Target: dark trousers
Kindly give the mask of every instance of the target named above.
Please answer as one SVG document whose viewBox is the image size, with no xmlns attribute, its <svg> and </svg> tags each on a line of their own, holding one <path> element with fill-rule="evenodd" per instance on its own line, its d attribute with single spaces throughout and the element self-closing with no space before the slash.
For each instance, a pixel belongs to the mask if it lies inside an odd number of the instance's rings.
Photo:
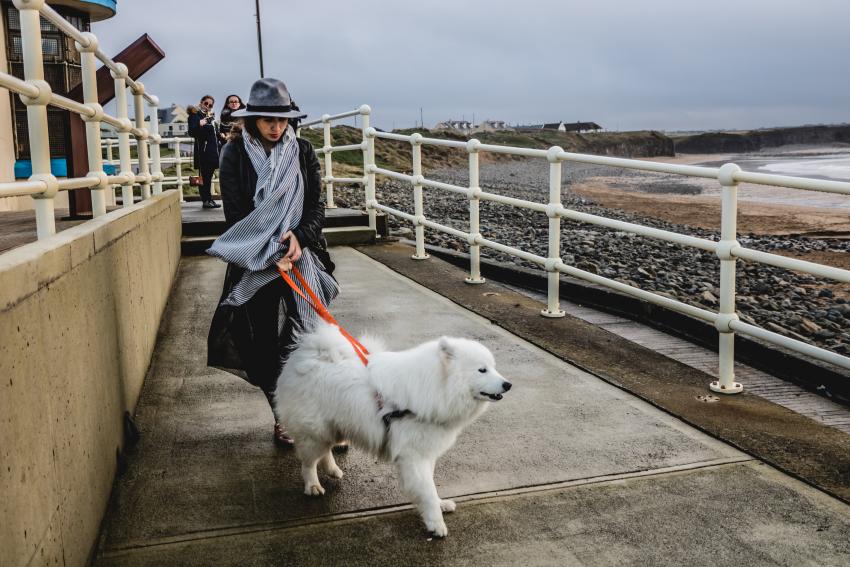
<svg viewBox="0 0 850 567">
<path fill-rule="evenodd" d="M 262 287 L 245 305 L 237 307 L 219 305 L 213 317 L 208 338 L 208 365 L 233 373 L 260 388 L 268 395 L 276 389 L 277 379 L 295 341 L 295 330 L 301 326 L 292 290 L 280 277 Z M 245 270 L 229 264 L 221 300 L 228 296 L 232 288 L 241 277 Z"/>
<path fill-rule="evenodd" d="M 217 166 L 213 164 L 208 165 L 202 164 L 199 169 L 200 174 L 202 178 L 202 184 L 199 188 L 200 195 L 202 202 L 206 202 L 212 200 L 211 187 L 212 179 Z"/>
<path fill-rule="evenodd" d="M 251 350 L 255 354 L 250 360 L 246 360 L 246 368 L 250 381 L 268 394 L 275 391 L 278 378 L 295 340 L 295 330 L 300 324 L 293 293 L 291 289 L 282 278 L 277 278 L 259 290 L 244 306 L 252 332 L 253 344 Z"/>
</svg>

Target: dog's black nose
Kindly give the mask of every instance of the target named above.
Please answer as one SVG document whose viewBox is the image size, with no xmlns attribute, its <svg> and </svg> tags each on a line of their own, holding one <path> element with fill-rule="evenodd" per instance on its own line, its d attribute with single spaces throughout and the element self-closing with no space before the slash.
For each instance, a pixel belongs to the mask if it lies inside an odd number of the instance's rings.
<svg viewBox="0 0 850 567">
<path fill-rule="evenodd" d="M 512 385 L 510 382 L 503 382 L 502 387 L 505 392 L 506 392 L 511 389 Z"/>
</svg>

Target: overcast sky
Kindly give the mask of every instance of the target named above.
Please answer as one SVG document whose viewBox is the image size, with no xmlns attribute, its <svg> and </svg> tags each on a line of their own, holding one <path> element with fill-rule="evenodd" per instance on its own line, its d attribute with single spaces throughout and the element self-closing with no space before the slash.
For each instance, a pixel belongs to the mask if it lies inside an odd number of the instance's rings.
<svg viewBox="0 0 850 567">
<path fill-rule="evenodd" d="M 298 104 L 313 118 L 353 109 L 365 102 L 373 108 L 373 125 L 383 128 L 413 127 L 422 110 L 426 127 L 444 119 L 501 119 L 513 124 L 565 121 L 596 121 L 608 130 L 657 129 L 661 130 L 724 129 L 850 122 L 850 0 L 426 0 L 261 0 L 265 76 L 283 79 Z M 248 95 L 251 83 L 259 77 L 254 0 L 119 0 L 117 16 L 93 26 L 105 52 L 112 56 L 145 31 L 165 50 L 166 58 L 140 80 L 166 104 L 194 104 L 205 92 L 215 96 L 217 113 L 226 94 Z"/>
</svg>

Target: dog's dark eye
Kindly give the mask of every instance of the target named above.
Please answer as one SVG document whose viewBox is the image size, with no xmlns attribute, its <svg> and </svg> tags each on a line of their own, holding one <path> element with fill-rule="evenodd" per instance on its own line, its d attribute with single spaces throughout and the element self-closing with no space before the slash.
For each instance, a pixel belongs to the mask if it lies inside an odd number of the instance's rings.
<svg viewBox="0 0 850 567">
<path fill-rule="evenodd" d="M 478 371 L 481 373 L 486 373 L 487 371 L 486 367 L 483 367 L 478 369 Z"/>
</svg>

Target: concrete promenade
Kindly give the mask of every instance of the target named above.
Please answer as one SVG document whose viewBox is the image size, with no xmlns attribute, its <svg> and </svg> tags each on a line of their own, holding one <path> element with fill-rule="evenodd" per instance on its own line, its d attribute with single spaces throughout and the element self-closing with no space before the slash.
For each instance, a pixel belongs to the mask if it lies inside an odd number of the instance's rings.
<svg viewBox="0 0 850 567">
<path fill-rule="evenodd" d="M 235 377 L 205 366 L 206 333 L 224 274 L 224 264 L 205 257 L 184 257 L 136 414 L 142 440 L 128 453 L 126 472 L 117 480 L 101 537 L 97 565 L 395 565 L 676 565 L 790 565 L 842 566 L 850 564 L 850 505 L 784 473 L 513 334 L 351 248 L 333 248 L 332 253 L 343 289 L 331 312 L 355 335 L 367 330 L 384 336 L 391 348 L 402 349 L 446 333 L 480 340 L 494 352 L 500 371 L 515 387 L 459 438 L 458 444 L 437 463 L 436 480 L 441 496 L 455 498 L 458 510 L 446 517 L 450 535 L 443 541 L 428 541 L 419 520 L 400 494 L 392 469 L 354 449 L 337 459 L 346 476 L 341 481 L 323 480 L 328 494 L 318 499 L 302 495 L 299 468 L 292 452 L 276 448 L 271 441 L 272 417 L 262 393 Z M 524 311 L 529 302 L 491 285 L 463 291 L 492 297 Z M 463 287 L 461 271 L 431 261 L 414 263 L 436 277 L 451 269 L 455 278 L 445 284 Z M 581 354 L 590 359 L 622 358 L 623 349 L 612 334 L 609 348 Z M 553 337 L 552 341 L 569 342 L 573 337 Z"/>
</svg>

